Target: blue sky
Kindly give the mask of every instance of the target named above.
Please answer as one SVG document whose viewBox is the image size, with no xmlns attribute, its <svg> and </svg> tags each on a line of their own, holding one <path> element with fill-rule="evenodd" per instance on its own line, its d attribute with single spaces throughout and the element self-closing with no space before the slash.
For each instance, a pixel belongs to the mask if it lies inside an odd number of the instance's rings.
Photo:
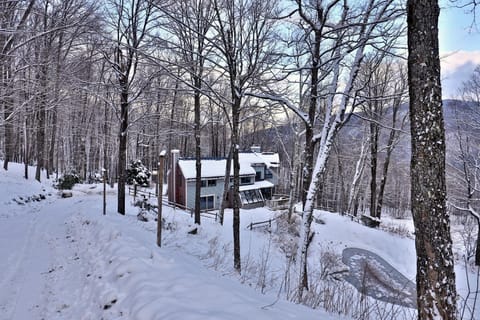
<svg viewBox="0 0 480 320">
<path fill-rule="evenodd" d="M 474 18 L 473 13 L 469 12 L 470 8 L 455 8 L 450 1 L 446 0 L 441 1 L 441 11 L 439 21 L 439 37 L 440 53 L 442 61 L 442 80 L 443 94 L 444 98 L 452 98 L 457 96 L 459 87 L 461 87 L 463 82 L 470 76 L 472 71 L 477 64 L 480 64 L 480 10 L 477 9 L 477 25 L 474 24 Z"/>
</svg>

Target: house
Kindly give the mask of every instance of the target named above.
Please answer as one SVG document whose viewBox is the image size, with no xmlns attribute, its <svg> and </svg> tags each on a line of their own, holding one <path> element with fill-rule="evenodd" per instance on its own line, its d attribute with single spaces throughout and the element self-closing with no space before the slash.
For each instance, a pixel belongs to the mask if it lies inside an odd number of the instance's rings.
<svg viewBox="0 0 480 320">
<path fill-rule="evenodd" d="M 278 153 L 268 152 L 261 152 L 260 147 L 253 147 L 250 152 L 239 152 L 240 172 L 240 199 L 243 208 L 250 208 L 263 206 L 266 200 L 270 199 L 274 192 L 275 186 L 278 182 L 279 157 Z M 168 175 L 168 197 L 169 201 L 186 208 L 194 208 L 195 204 L 195 189 L 196 179 L 195 158 L 179 158 L 179 150 L 172 150 L 172 160 Z M 219 209 L 222 199 L 225 181 L 226 158 L 204 158 L 202 161 L 202 182 L 200 204 L 202 210 Z M 233 163 L 229 183 L 231 188 L 233 184 Z M 229 197 L 230 206 L 233 204 L 231 191 Z"/>
</svg>

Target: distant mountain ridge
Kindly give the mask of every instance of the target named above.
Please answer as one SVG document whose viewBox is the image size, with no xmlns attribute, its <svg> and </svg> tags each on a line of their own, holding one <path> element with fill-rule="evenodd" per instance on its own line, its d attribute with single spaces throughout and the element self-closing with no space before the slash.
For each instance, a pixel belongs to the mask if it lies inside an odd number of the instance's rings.
<svg viewBox="0 0 480 320">
<path fill-rule="evenodd" d="M 475 103 L 449 99 L 443 101 L 444 117 L 446 136 L 447 166 L 447 184 L 452 186 L 458 178 L 458 173 L 461 166 L 458 138 L 459 132 L 464 139 L 468 137 L 472 153 L 480 152 L 480 105 Z M 353 115 L 349 121 L 340 130 L 337 138 L 336 145 L 329 162 L 331 172 L 337 170 L 331 168 L 338 165 L 335 156 L 339 156 L 342 161 L 346 184 L 350 183 L 353 176 L 353 169 L 359 157 L 361 145 L 368 134 L 368 122 L 365 115 L 359 112 L 357 116 Z M 390 174 L 395 175 L 393 180 L 390 176 L 387 180 L 387 191 L 396 192 L 393 183 L 399 184 L 404 188 L 403 193 L 405 197 L 409 194 L 411 145 L 410 141 L 410 127 L 408 114 L 408 104 L 403 104 L 398 111 L 396 128 L 400 128 L 400 123 L 406 115 L 404 124 L 399 135 L 399 140 L 392 154 L 389 170 Z M 279 152 L 284 167 L 288 166 L 285 155 L 282 156 L 283 150 L 282 143 L 291 155 L 293 151 L 294 139 L 294 133 L 290 125 L 283 125 L 275 128 L 271 128 L 257 132 L 254 136 L 247 136 L 246 140 L 262 146 L 263 150 Z M 385 110 L 384 123 L 380 133 L 379 157 L 378 166 L 379 176 L 385 155 L 384 151 L 391 128 L 391 110 Z M 369 172 L 367 159 L 365 170 L 366 179 L 363 183 L 367 183 Z M 304 127 L 299 127 L 297 131 L 301 131 Z M 305 138 L 302 136 L 301 144 Z"/>
</svg>

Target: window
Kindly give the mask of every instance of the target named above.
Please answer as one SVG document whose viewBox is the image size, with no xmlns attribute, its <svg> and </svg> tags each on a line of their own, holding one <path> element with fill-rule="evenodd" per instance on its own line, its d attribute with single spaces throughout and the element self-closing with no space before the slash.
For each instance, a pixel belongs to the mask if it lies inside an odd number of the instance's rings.
<svg viewBox="0 0 480 320">
<path fill-rule="evenodd" d="M 201 182 L 201 186 L 202 188 L 207 187 L 213 187 L 217 185 L 217 181 L 214 179 L 210 179 L 212 180 L 202 180 Z"/>
<path fill-rule="evenodd" d="M 244 204 L 249 204 L 261 202 L 263 201 L 263 198 L 261 194 L 259 189 L 256 189 L 252 190 L 247 190 L 240 192 L 240 197 L 243 205 Z"/>
<path fill-rule="evenodd" d="M 262 175 L 260 171 L 257 171 L 256 174 L 255 181 L 261 181 L 262 179 Z"/>
<path fill-rule="evenodd" d="M 201 196 L 200 199 L 200 209 L 202 210 L 206 210 L 213 209 L 214 207 L 214 195 L 209 195 L 211 196 Z"/>
<path fill-rule="evenodd" d="M 252 183 L 251 182 L 251 181 L 250 177 L 241 177 L 240 182 L 241 185 L 248 184 Z"/>
<path fill-rule="evenodd" d="M 252 192 L 251 194 L 250 190 L 246 190 L 248 191 L 244 191 L 245 198 L 248 204 L 249 203 L 255 202 L 252 196 Z"/>
</svg>

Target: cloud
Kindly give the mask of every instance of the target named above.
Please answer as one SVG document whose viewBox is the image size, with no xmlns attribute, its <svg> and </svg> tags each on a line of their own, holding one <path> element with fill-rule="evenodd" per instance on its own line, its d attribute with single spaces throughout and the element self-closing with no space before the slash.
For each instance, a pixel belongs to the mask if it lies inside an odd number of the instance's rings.
<svg viewBox="0 0 480 320">
<path fill-rule="evenodd" d="M 457 51 L 442 53 L 440 58 L 441 60 L 441 70 L 443 76 L 447 76 L 452 73 L 453 73 L 460 67 L 465 65 L 469 63 L 475 65 L 480 64 L 480 51 L 464 51 L 461 50 Z"/>
<path fill-rule="evenodd" d="M 475 67 L 480 64 L 480 51 L 455 51 L 441 54 L 442 91 L 443 98 L 457 98 L 459 90 L 464 82 L 470 77 Z"/>
</svg>

